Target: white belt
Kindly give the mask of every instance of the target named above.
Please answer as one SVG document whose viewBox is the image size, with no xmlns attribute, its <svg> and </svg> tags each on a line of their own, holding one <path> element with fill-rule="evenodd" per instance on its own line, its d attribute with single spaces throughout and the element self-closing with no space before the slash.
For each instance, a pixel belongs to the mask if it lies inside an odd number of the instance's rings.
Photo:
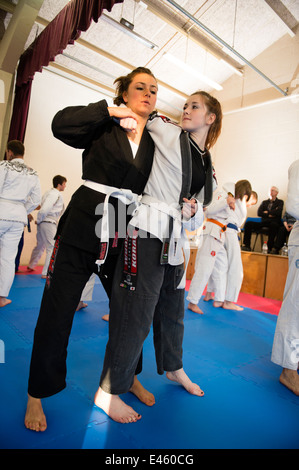
<svg viewBox="0 0 299 470">
<path fill-rule="evenodd" d="M 173 228 L 171 236 L 175 240 L 181 237 L 181 225 L 182 217 L 180 209 L 176 207 L 167 204 L 153 197 L 146 195 L 142 196 L 140 203 L 150 206 L 167 215 L 173 219 Z"/>
<path fill-rule="evenodd" d="M 161 212 L 166 214 L 173 219 L 173 229 L 170 235 L 169 252 L 169 264 L 172 264 L 171 261 L 175 256 L 175 254 L 177 247 L 177 242 L 181 237 L 184 241 L 188 240 L 184 229 L 182 234 L 182 218 L 181 211 L 175 207 L 171 206 L 148 195 L 144 195 L 141 199 L 141 203 L 142 203 L 155 208 Z M 185 250 L 184 247 L 183 250 L 185 257 L 185 273 L 180 284 L 177 288 L 180 289 L 185 288 L 185 280 L 186 270 L 188 265 L 190 253 L 189 249 Z M 185 244 L 183 242 L 183 247 Z"/>
<path fill-rule="evenodd" d="M 108 252 L 109 238 L 109 218 L 108 201 L 111 196 L 120 200 L 123 204 L 129 205 L 133 203 L 137 204 L 138 195 L 127 189 L 122 189 L 105 185 L 88 180 L 86 180 L 84 185 L 94 190 L 106 195 L 104 200 L 103 211 L 101 222 L 101 237 L 100 235 L 101 249 L 100 258 L 96 260 L 96 265 L 102 265 L 105 261 Z"/>
</svg>

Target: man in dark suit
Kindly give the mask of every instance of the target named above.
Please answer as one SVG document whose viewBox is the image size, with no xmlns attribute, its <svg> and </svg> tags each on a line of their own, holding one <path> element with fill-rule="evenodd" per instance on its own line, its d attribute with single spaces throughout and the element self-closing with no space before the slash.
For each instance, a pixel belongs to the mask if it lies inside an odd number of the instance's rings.
<svg viewBox="0 0 299 470">
<path fill-rule="evenodd" d="M 275 238 L 281 225 L 281 220 L 284 201 L 277 198 L 279 190 L 276 186 L 272 186 L 270 192 L 270 198 L 262 202 L 258 209 L 258 216 L 261 217 L 261 222 L 257 222 L 251 221 L 246 222 L 244 228 L 244 236 L 242 250 L 245 251 L 251 251 L 250 242 L 251 244 L 251 237 L 252 233 L 264 227 L 268 228 L 268 251 L 270 252 L 273 247 Z"/>
</svg>

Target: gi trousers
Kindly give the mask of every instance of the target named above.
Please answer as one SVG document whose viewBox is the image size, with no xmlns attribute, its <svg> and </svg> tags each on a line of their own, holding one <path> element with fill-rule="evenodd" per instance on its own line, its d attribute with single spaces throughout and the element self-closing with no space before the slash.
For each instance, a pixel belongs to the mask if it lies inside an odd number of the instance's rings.
<svg viewBox="0 0 299 470">
<path fill-rule="evenodd" d="M 100 383 L 101 388 L 107 393 L 116 394 L 126 393 L 133 385 L 135 369 L 145 340 L 148 335 L 153 323 L 155 353 L 158 373 L 162 375 L 166 371 L 174 371 L 182 368 L 182 347 L 184 331 L 184 289 L 177 289 L 184 272 L 184 265 L 172 266 L 160 263 L 162 243 L 158 238 L 153 238 L 149 237 L 137 236 L 137 273 L 135 290 L 123 287 L 125 254 L 124 249 L 119 259 L 114 278 L 110 306 L 109 329 L 109 338 L 106 348 L 105 358 Z"/>
<path fill-rule="evenodd" d="M 36 266 L 44 251 L 46 250 L 46 256 L 42 271 L 42 275 L 45 276 L 49 265 L 55 241 L 55 237 L 57 229 L 56 224 L 49 222 L 41 222 L 37 227 L 37 231 L 36 235 L 37 243 L 35 247 L 32 252 L 30 260 L 28 264 L 28 268 L 34 269 Z"/>
<path fill-rule="evenodd" d="M 10 221 L 0 220 L 0 295 L 3 297 L 7 297 L 9 293 L 14 280 L 15 272 L 15 260 L 18 250 L 18 245 L 24 230 L 24 224 L 20 222 L 16 222 Z"/>
<path fill-rule="evenodd" d="M 284 291 L 283 302 L 278 317 L 275 332 L 272 350 L 271 361 L 286 369 L 297 370 L 299 365 L 299 299 L 298 295 L 299 281 L 299 222 L 297 221 L 292 230 L 289 241 L 288 257 L 289 267 Z"/>
<path fill-rule="evenodd" d="M 198 250 L 195 265 L 195 270 L 189 289 L 187 300 L 194 304 L 198 304 L 211 275 L 213 272 L 217 257 L 221 257 L 221 263 L 226 269 L 227 265 L 225 258 L 226 254 L 224 248 L 223 243 L 209 234 L 203 236 L 203 240 L 201 248 Z M 226 278 L 223 276 L 218 280 L 222 282 L 221 289 L 219 288 L 224 294 L 226 285 Z"/>
<path fill-rule="evenodd" d="M 96 255 L 71 245 L 56 240 L 49 268 L 38 319 L 34 334 L 34 340 L 30 368 L 28 387 L 28 394 L 36 398 L 45 398 L 61 391 L 66 387 L 66 370 L 67 349 L 74 316 L 84 288 L 92 273 L 98 274 L 98 268 L 95 263 Z M 108 254 L 103 269 L 103 277 L 99 276 L 108 297 L 111 295 L 111 287 L 116 264 L 119 254 Z M 142 369 L 142 356 L 141 354 L 135 373 L 140 373 Z"/>
</svg>

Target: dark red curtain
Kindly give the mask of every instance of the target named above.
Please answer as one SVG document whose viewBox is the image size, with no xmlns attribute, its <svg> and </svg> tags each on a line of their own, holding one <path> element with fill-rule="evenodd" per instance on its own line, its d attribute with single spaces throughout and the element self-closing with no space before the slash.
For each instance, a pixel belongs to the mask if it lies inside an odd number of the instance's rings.
<svg viewBox="0 0 299 470">
<path fill-rule="evenodd" d="M 111 11 L 114 4 L 123 2 L 123 0 L 71 0 L 36 39 L 28 49 L 24 52 L 20 58 L 17 74 L 14 104 L 8 140 L 16 139 L 24 142 L 30 99 L 32 83 L 35 72 L 41 72 L 43 66 L 45 66 L 67 47 L 68 44 L 73 44 L 76 39 L 80 36 L 81 31 L 86 31 L 89 27 L 92 21 L 97 22 L 104 9 Z"/>
</svg>

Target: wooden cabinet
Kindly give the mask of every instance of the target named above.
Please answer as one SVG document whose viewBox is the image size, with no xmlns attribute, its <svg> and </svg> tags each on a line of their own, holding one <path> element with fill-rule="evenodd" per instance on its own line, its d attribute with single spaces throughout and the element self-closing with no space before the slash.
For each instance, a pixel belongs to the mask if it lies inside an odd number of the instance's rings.
<svg viewBox="0 0 299 470">
<path fill-rule="evenodd" d="M 241 292 L 247 293 L 260 296 L 264 296 L 266 274 L 267 268 L 267 256 L 259 253 L 251 252 L 241 252 L 242 261 L 243 265 L 243 270 L 244 274 Z"/>
<path fill-rule="evenodd" d="M 282 300 L 283 296 L 286 279 L 288 272 L 288 257 L 273 255 L 267 255 L 267 274 L 265 282 L 265 288 L 264 297 L 278 300 Z"/>
<path fill-rule="evenodd" d="M 244 274 L 241 292 L 269 298 L 277 300 L 282 300 L 288 269 L 288 259 L 289 258 L 277 255 L 265 255 L 261 253 L 253 252 L 241 252 Z M 187 280 L 191 280 L 194 274 L 196 257 L 197 251 L 197 247 L 191 246 L 190 253 L 190 257 L 187 269 L 186 276 Z"/>
</svg>

